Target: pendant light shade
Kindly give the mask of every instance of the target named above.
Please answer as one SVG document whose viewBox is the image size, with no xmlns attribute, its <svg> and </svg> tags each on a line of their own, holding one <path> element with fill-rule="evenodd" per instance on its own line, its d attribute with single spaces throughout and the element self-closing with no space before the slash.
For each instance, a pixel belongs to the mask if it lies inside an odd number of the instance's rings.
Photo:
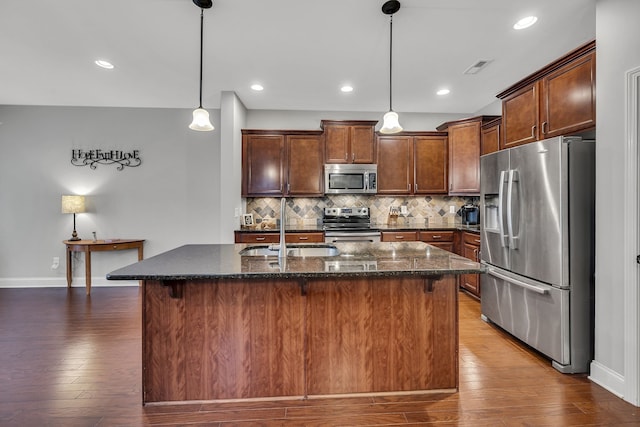
<svg viewBox="0 0 640 427">
<path fill-rule="evenodd" d="M 214 126 L 210 122 L 209 114 L 204 108 L 198 108 L 193 111 L 193 120 L 189 127 L 190 129 L 198 131 L 210 131 L 214 130 Z"/>
<path fill-rule="evenodd" d="M 210 131 L 214 130 L 214 126 L 210 123 L 209 114 L 206 110 L 202 108 L 202 103 L 203 59 L 203 13 L 205 8 L 209 8 L 213 5 L 211 0 L 193 0 L 193 3 L 201 9 L 201 14 L 200 49 L 200 79 L 199 84 L 200 88 L 199 93 L 199 107 L 193 111 L 193 120 L 189 127 L 190 129 L 198 131 Z"/>
<path fill-rule="evenodd" d="M 392 27 L 393 23 L 393 14 L 397 12 L 400 8 L 400 2 L 396 0 L 389 0 L 383 4 L 382 9 L 383 13 L 390 16 L 390 38 L 389 61 L 389 111 L 383 116 L 383 124 L 379 132 L 382 134 L 392 134 L 400 132 L 404 129 L 399 125 L 399 118 L 397 113 L 393 111 L 392 106 L 392 53 L 393 41 L 392 37 L 393 31 Z"/>
</svg>

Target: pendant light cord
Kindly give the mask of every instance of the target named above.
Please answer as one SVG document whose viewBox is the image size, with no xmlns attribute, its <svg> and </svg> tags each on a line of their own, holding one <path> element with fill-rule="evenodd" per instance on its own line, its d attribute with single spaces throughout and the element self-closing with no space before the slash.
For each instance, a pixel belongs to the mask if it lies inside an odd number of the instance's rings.
<svg viewBox="0 0 640 427">
<path fill-rule="evenodd" d="M 393 40 L 392 42 L 393 36 L 393 31 L 392 27 L 393 23 L 393 15 L 390 15 L 390 51 L 389 70 L 390 68 L 389 75 L 389 110 L 392 111 L 392 58 Z"/>
<path fill-rule="evenodd" d="M 204 9 L 202 7 L 201 9 L 201 21 L 200 44 L 200 80 L 199 85 L 200 83 L 199 102 L 199 108 L 202 108 L 202 92 L 203 70 L 203 13 Z"/>
</svg>

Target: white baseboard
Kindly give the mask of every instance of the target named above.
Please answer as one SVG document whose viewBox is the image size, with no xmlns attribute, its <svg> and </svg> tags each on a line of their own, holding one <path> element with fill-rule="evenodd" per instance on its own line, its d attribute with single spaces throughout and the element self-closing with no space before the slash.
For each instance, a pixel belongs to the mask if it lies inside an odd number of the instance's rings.
<svg viewBox="0 0 640 427">
<path fill-rule="evenodd" d="M 67 287 L 66 277 L 64 278 L 0 278 L 0 288 L 52 288 Z M 138 286 L 139 281 L 110 281 L 103 277 L 92 277 L 91 282 L 92 288 L 97 287 L 113 287 L 134 286 Z M 85 281 L 84 276 L 80 277 L 74 277 L 72 283 L 72 287 L 85 287 Z"/>
<path fill-rule="evenodd" d="M 590 367 L 590 372 L 589 379 L 620 398 L 624 399 L 625 381 L 623 376 L 596 361 L 592 361 Z"/>
</svg>

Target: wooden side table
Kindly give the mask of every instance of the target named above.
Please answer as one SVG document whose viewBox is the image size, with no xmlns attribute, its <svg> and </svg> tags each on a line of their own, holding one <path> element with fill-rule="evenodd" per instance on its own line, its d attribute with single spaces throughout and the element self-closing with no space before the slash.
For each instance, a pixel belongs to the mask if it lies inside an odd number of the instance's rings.
<svg viewBox="0 0 640 427">
<path fill-rule="evenodd" d="M 72 252 L 84 252 L 85 256 L 85 270 L 86 294 L 90 296 L 91 286 L 91 252 L 112 251 L 134 249 L 138 249 L 138 260 L 143 260 L 143 245 L 144 239 L 114 239 L 112 240 L 78 240 L 74 241 L 66 240 L 62 242 L 66 245 L 67 252 L 66 269 L 68 287 L 71 287 L 72 279 Z"/>
</svg>

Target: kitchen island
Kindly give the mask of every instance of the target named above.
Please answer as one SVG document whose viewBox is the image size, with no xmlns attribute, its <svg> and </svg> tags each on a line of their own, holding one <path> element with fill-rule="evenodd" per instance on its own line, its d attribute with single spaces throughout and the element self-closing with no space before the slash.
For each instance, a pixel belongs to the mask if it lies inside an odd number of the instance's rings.
<svg viewBox="0 0 640 427">
<path fill-rule="evenodd" d="M 143 280 L 143 323 L 142 327 L 143 403 L 243 399 L 305 398 L 360 394 L 390 394 L 435 391 L 456 391 L 458 384 L 457 274 L 482 272 L 481 265 L 464 258 L 421 242 L 401 243 L 337 243 L 333 254 L 323 245 L 288 245 L 289 257 L 281 258 L 267 248 L 243 245 L 186 245 L 110 273 L 108 280 Z"/>
</svg>

